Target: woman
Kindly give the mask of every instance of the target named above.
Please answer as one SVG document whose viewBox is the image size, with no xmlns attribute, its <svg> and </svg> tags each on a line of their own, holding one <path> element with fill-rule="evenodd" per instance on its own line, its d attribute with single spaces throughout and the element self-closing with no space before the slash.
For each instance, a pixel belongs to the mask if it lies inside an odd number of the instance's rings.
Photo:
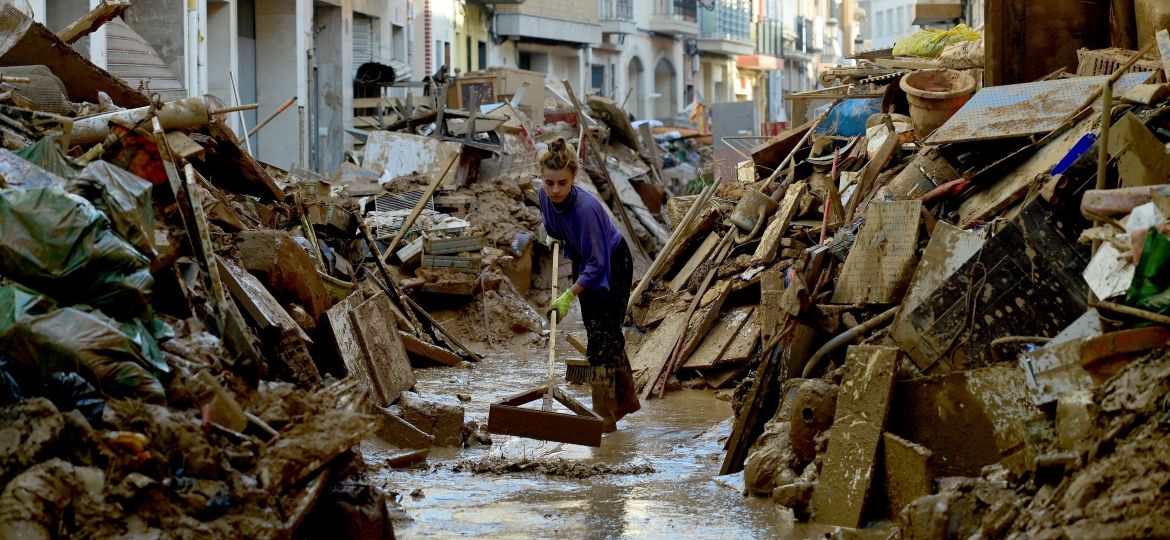
<svg viewBox="0 0 1170 540">
<path fill-rule="evenodd" d="M 616 421 L 640 408 L 628 359 L 621 326 L 625 316 L 632 278 L 632 257 L 626 242 L 597 198 L 574 184 L 578 166 L 575 149 L 561 137 L 551 143 L 541 157 L 543 188 L 540 193 L 540 204 L 545 228 L 549 235 L 564 244 L 573 263 L 574 284 L 554 301 L 548 312 L 556 312 L 559 321 L 565 318 L 574 299 L 580 298 L 582 314 L 588 337 L 587 356 L 593 371 L 592 384 L 593 409 L 604 419 L 606 432 L 616 431 Z"/>
</svg>

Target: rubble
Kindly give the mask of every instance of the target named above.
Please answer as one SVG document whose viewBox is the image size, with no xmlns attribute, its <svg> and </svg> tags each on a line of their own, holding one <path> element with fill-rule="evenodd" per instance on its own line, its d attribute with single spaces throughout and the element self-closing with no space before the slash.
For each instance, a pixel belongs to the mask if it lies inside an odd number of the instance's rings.
<svg viewBox="0 0 1170 540">
<path fill-rule="evenodd" d="M 1170 391 L 1170 291 L 1169 118 L 1163 59 L 1170 58 L 1170 34 L 1137 25 L 1140 49 L 1083 49 L 1077 66 L 1005 85 L 1024 65 L 1002 66 L 1003 27 L 928 29 L 821 73 L 828 88 L 789 94 L 799 124 L 752 147 L 731 164 L 716 152 L 700 109 L 700 130 L 633 122 L 622 105 L 527 70 L 499 67 L 420 83 L 425 95 L 382 99 L 354 137 L 362 142 L 336 170 L 283 169 L 257 160 L 224 117 L 258 105 L 224 106 L 206 95 L 165 101 L 98 68 L 69 46 L 128 9 L 126 2 L 108 0 L 56 35 L 6 4 L 0 51 L 0 374 L 0 537 L 291 537 L 335 535 L 340 522 L 352 536 L 393 537 L 388 494 L 369 483 L 369 467 L 422 467 L 433 447 L 470 448 L 494 443 L 484 426 L 468 418 L 482 392 L 417 393 L 416 369 L 473 369 L 483 353 L 515 354 L 543 343 L 549 283 L 567 283 L 541 224 L 539 152 L 558 135 L 581 149 L 578 185 L 596 195 L 631 246 L 637 282 L 625 321 L 638 395 L 658 398 L 679 388 L 718 390 L 735 411 L 720 478 L 742 471 L 742 491 L 788 508 L 797 518 L 850 529 L 896 519 L 902 538 L 1154 537 L 1167 532 L 1165 404 Z M 476 474 L 537 473 L 574 479 L 657 473 L 650 465 L 491 457 L 458 462 L 449 470 Z M 567 359 L 566 379 L 585 383 L 589 366 Z M 811 100 L 829 103 L 806 115 Z"/>
</svg>

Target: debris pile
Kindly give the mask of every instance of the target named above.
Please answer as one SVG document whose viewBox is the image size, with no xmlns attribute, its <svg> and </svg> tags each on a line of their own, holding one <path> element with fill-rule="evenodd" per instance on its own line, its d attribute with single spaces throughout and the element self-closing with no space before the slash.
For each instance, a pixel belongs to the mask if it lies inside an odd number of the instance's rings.
<svg viewBox="0 0 1170 540">
<path fill-rule="evenodd" d="M 0 225 L 5 232 L 0 248 L 0 431 L 11 435 L 0 453 L 0 523 L 5 537 L 154 535 L 252 537 L 329 534 L 325 521 L 348 513 L 360 529 L 391 536 L 386 494 L 366 484 L 359 443 L 374 436 L 390 445 L 385 462 L 392 467 L 424 460 L 430 447 L 491 444 L 491 436 L 464 420 L 462 404 L 412 393 L 415 367 L 468 365 L 481 359 L 470 347 L 512 346 L 517 339 L 538 340 L 544 323 L 537 308 L 548 298 L 552 256 L 540 225 L 538 155 L 545 137 L 564 132 L 583 149 L 581 183 L 603 199 L 645 268 L 669 235 L 660 206 L 664 195 L 657 157 L 643 150 L 628 117 L 609 101 L 579 102 L 569 87 L 546 108 L 544 75 L 512 70 L 497 72 L 512 101 L 460 104 L 462 80 L 433 86 L 417 101 L 374 98 L 379 129 L 355 132 L 365 142 L 351 160 L 327 175 L 297 167 L 286 170 L 256 160 L 228 126 L 228 115 L 256 105 L 226 106 L 212 98 L 194 97 L 165 102 L 141 93 L 85 60 L 44 27 L 7 5 L 0 18 L 16 21 L 0 49 L 4 91 L 0 93 Z M 547 469 L 552 474 L 603 474 L 562 463 Z M 27 67 L 30 44 L 42 52 L 44 66 Z"/>
<path fill-rule="evenodd" d="M 885 519 L 899 519 L 905 538 L 1005 537 L 1143 537 L 1164 529 L 1160 460 L 1165 460 L 1163 348 L 1170 341 L 1165 260 L 1170 247 L 1165 163 L 1170 135 L 1161 64 L 1145 51 L 1127 51 L 1103 73 L 1090 67 L 1031 83 L 979 88 L 979 71 L 941 69 L 935 59 L 944 48 L 935 34 L 906 45 L 930 59 L 868 58 L 857 66 L 827 70 L 844 85 L 795 97 L 830 101 L 811 121 L 758 145 L 732 178 L 667 203 L 674 231 L 631 296 L 629 352 L 643 398 L 683 386 L 728 389 L 737 415 L 721 472 L 742 474 L 747 494 L 771 497 L 803 519 L 852 528 Z M 962 27 L 946 34 L 971 57 L 979 34 Z"/>
</svg>

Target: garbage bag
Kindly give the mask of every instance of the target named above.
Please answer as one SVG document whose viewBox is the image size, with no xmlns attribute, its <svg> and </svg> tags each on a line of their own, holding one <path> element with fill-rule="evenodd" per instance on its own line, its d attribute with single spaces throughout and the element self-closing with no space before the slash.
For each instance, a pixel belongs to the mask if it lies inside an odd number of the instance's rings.
<svg viewBox="0 0 1170 540">
<path fill-rule="evenodd" d="M 36 165 L 28 160 L 6 149 L 0 148 L 0 187 L 36 188 L 40 187 L 61 186 L 65 185 L 65 179 Z"/>
<path fill-rule="evenodd" d="M 17 320 L 28 314 L 42 314 L 53 310 L 57 307 L 52 300 L 37 292 L 19 285 L 8 283 L 0 286 L 0 338 L 15 325 Z"/>
<path fill-rule="evenodd" d="M 1170 238 L 1160 233 L 1155 227 L 1151 227 L 1147 233 L 1140 258 L 1132 281 L 1126 296 L 1126 304 L 1158 313 L 1170 313 Z"/>
<path fill-rule="evenodd" d="M 110 219 L 113 230 L 141 253 L 151 259 L 158 256 L 153 244 L 153 207 L 150 183 L 134 174 L 104 161 L 96 161 L 86 166 L 67 186 L 67 190 L 87 199 Z"/>
<path fill-rule="evenodd" d="M 926 29 L 920 30 L 911 35 L 898 40 L 893 49 L 893 56 L 938 57 L 948 45 L 966 41 L 973 41 L 981 39 L 981 34 L 962 23 L 953 28 L 946 30 Z"/>
<path fill-rule="evenodd" d="M 45 395 L 62 413 L 77 409 L 91 424 L 98 425 L 102 419 L 105 406 L 105 401 L 94 386 L 87 381 L 79 374 L 75 372 L 55 372 L 49 378 L 45 385 Z"/>
<path fill-rule="evenodd" d="M 22 318 L 0 341 L 0 347 L 18 363 L 46 378 L 58 371 L 76 371 L 107 395 L 122 398 L 136 398 L 148 402 L 165 403 L 165 391 L 160 383 L 147 369 L 149 362 L 143 356 L 140 345 L 120 329 L 115 321 L 98 312 L 87 312 L 77 308 L 67 307 L 45 314 Z"/>
<path fill-rule="evenodd" d="M 15 365 L 12 361 L 4 357 L 0 357 L 0 406 L 9 405 L 23 400 L 24 396 L 16 377 L 10 370 Z"/>
<path fill-rule="evenodd" d="M 67 305 L 83 303 L 102 308 L 108 307 L 121 313 L 139 313 L 147 307 L 145 300 L 152 282 L 139 273 L 149 268 L 149 260 L 111 230 L 109 220 L 89 202 L 58 187 L 25 189 L 0 189 L 0 253 L 0 274 L 31 288 L 45 292 L 59 302 Z M 102 294 L 109 283 L 122 289 L 138 287 L 134 294 Z"/>
<path fill-rule="evenodd" d="M 131 321 L 120 323 L 120 329 L 138 345 L 143 357 L 147 361 L 149 369 L 156 373 L 167 373 L 171 370 L 164 358 L 153 331 L 156 321 L 150 323 L 150 329 L 141 319 L 135 319 Z"/>
<path fill-rule="evenodd" d="M 14 154 L 63 179 L 73 178 L 80 170 L 63 151 L 55 138 L 45 137 L 20 150 Z"/>
</svg>

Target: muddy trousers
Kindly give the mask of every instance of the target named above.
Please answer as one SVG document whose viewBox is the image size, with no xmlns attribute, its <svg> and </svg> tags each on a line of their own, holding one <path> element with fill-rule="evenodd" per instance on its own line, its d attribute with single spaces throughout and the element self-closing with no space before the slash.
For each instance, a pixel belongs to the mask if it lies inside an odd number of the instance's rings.
<svg viewBox="0 0 1170 540">
<path fill-rule="evenodd" d="M 610 266 L 609 290 L 584 290 L 579 296 L 583 318 L 588 338 L 586 355 L 592 368 L 592 394 L 594 411 L 605 420 L 607 431 L 613 431 L 617 420 L 640 409 L 630 364 L 626 353 L 622 326 L 629 298 L 632 281 L 632 256 L 624 239 L 613 254 Z"/>
</svg>

